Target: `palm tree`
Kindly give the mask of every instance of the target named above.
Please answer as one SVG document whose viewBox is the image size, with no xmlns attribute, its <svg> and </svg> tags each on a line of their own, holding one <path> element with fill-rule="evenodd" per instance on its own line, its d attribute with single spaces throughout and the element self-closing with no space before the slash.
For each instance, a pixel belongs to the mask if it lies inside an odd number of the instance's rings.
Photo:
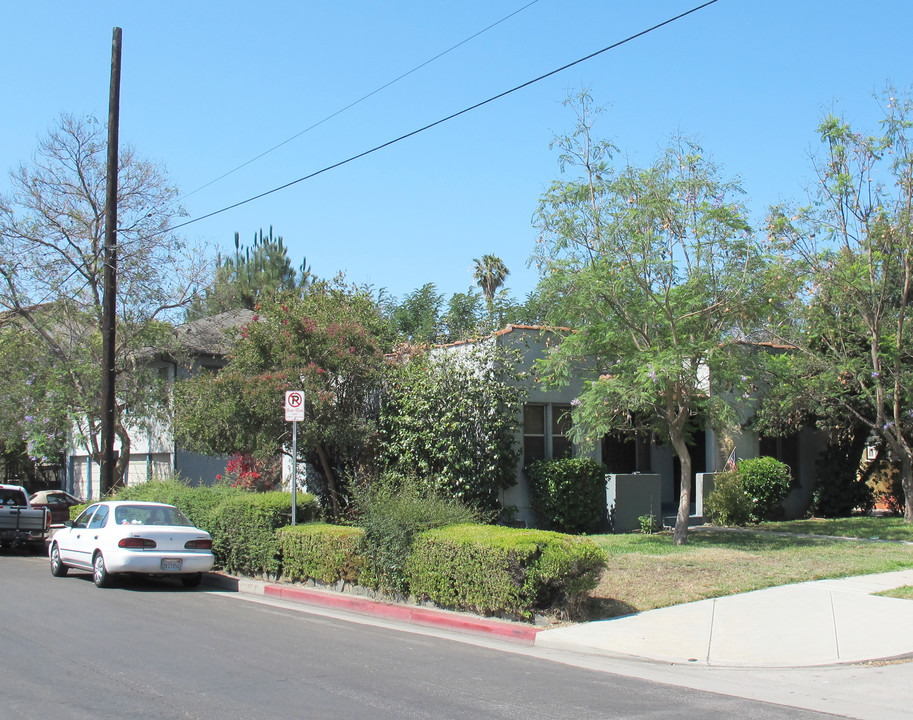
<svg viewBox="0 0 913 720">
<path fill-rule="evenodd" d="M 499 287 L 503 285 L 505 279 L 509 275 L 509 271 L 500 258 L 492 254 L 484 254 L 481 259 L 474 259 L 475 268 L 474 273 L 474 280 L 482 291 L 487 303 L 490 315 L 492 314 L 494 297 Z"/>
</svg>

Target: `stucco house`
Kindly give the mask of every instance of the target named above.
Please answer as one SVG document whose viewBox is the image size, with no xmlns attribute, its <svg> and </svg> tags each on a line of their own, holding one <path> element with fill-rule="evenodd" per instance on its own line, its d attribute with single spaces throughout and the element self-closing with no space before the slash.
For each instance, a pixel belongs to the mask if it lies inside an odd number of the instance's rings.
<svg viewBox="0 0 913 720">
<path fill-rule="evenodd" d="M 546 387 L 536 381 L 535 362 L 560 340 L 561 334 L 543 327 L 519 325 L 510 325 L 484 338 L 441 346 L 437 352 L 462 352 L 475 343 L 494 344 L 520 353 L 525 378 L 522 417 L 517 429 L 517 441 L 524 451 L 516 469 L 516 485 L 502 492 L 502 505 L 517 507 L 517 518 L 532 526 L 536 522 L 531 509 L 525 467 L 534 460 L 545 458 L 576 457 L 591 457 L 605 464 L 609 474 L 642 476 L 644 483 L 650 478 L 659 484 L 658 506 L 651 510 L 656 515 L 675 515 L 679 499 L 679 463 L 671 448 L 649 435 L 634 439 L 617 436 L 606 436 L 584 445 L 572 443 L 569 436 L 572 406 L 587 382 L 595 379 L 596 374 L 579 376 L 567 385 L 558 388 Z M 788 517 L 798 517 L 806 510 L 810 499 L 816 460 L 827 444 L 822 434 L 810 428 L 788 437 L 766 438 L 745 429 L 726 439 L 720 438 L 710 427 L 702 427 L 697 417 L 691 449 L 694 475 L 722 471 L 730 453 L 728 447 L 734 443 L 735 457 L 742 459 L 764 455 L 774 457 L 790 466 L 794 477 L 794 489 L 783 505 Z M 700 514 L 700 478 L 696 477 L 692 489 L 692 514 Z"/>
</svg>

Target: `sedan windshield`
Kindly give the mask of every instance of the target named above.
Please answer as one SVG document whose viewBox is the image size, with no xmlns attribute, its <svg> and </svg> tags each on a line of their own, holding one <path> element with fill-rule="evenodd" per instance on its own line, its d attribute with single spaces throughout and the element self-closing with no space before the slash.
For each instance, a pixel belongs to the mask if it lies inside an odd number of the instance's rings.
<svg viewBox="0 0 913 720">
<path fill-rule="evenodd" d="M 115 508 L 115 523 L 122 525 L 146 525 L 193 526 L 183 513 L 175 507 L 166 506 L 122 505 Z"/>
</svg>

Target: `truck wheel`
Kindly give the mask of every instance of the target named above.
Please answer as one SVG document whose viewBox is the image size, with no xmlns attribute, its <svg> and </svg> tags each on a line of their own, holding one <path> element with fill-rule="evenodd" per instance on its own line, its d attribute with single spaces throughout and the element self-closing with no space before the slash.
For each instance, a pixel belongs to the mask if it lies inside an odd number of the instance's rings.
<svg viewBox="0 0 913 720">
<path fill-rule="evenodd" d="M 63 577 L 67 575 L 68 567 L 62 563 L 59 552 L 59 549 L 56 543 L 52 545 L 50 556 L 50 562 L 51 574 L 55 577 Z"/>
<path fill-rule="evenodd" d="M 93 562 L 93 580 L 97 588 L 111 587 L 111 577 L 106 568 L 103 556 L 99 551 L 95 556 Z"/>
</svg>

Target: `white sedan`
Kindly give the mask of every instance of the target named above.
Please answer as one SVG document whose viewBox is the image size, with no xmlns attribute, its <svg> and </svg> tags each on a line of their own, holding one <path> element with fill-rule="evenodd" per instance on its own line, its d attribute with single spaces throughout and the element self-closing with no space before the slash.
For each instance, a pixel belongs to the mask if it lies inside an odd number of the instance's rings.
<svg viewBox="0 0 913 720">
<path fill-rule="evenodd" d="M 107 501 L 93 504 L 71 522 L 56 532 L 49 547 L 51 573 L 56 577 L 65 576 L 70 568 L 92 572 L 96 586 L 105 587 L 111 584 L 112 576 L 123 573 L 178 576 L 185 587 L 194 587 L 200 584 L 203 574 L 213 568 L 212 540 L 210 534 L 195 527 L 178 508 L 167 504 L 132 501 Z"/>
</svg>

